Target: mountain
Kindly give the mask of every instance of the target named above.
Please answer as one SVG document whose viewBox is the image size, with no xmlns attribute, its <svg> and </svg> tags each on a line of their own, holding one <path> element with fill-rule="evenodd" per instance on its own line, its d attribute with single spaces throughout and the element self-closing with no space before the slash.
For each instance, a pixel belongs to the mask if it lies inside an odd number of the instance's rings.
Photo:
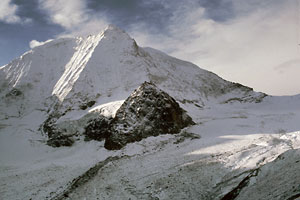
<svg viewBox="0 0 300 200">
<path fill-rule="evenodd" d="M 0 96 L 2 100 L 0 106 L 5 118 L 18 117 L 23 117 L 37 110 L 46 111 L 46 118 L 41 126 L 41 131 L 50 137 L 58 132 L 64 132 L 68 135 L 77 135 L 80 128 L 69 124 L 70 119 L 74 119 L 74 114 L 84 110 L 81 115 L 87 114 L 91 108 L 107 103 L 126 99 L 132 91 L 146 81 L 152 82 L 179 102 L 183 104 L 191 104 L 197 109 L 212 103 L 229 103 L 233 101 L 259 102 L 267 95 L 255 92 L 250 88 L 234 83 L 226 81 L 214 74 L 187 62 L 176 59 L 156 50 L 149 48 L 140 48 L 128 34 L 114 25 L 109 25 L 103 33 L 85 38 L 64 38 L 50 41 L 33 49 L 10 63 L 0 68 L 1 81 L 0 86 Z M 73 144 L 67 138 L 59 136 L 60 140 L 66 145 Z M 58 145 L 56 140 L 54 147 Z"/>
<path fill-rule="evenodd" d="M 34 48 L 0 68 L 0 199 L 124 199 L 222 199 L 230 197 L 244 200 L 254 190 L 262 191 L 260 198 L 268 197 L 269 191 L 280 191 L 278 195 L 271 198 L 295 198 L 299 193 L 295 183 L 288 178 L 278 184 L 267 185 L 263 182 L 266 176 L 271 181 L 276 181 L 276 174 L 280 173 L 280 177 L 291 174 L 300 175 L 295 168 L 288 168 L 279 159 L 281 154 L 288 158 L 288 163 L 298 163 L 299 153 L 284 153 L 289 150 L 299 148 L 300 96 L 280 97 L 269 96 L 237 83 L 233 83 L 222 78 L 189 62 L 179 60 L 155 49 L 140 47 L 127 33 L 115 26 L 110 25 L 101 34 L 84 37 L 54 39 Z M 105 142 L 89 139 L 105 140 L 109 136 L 120 146 L 105 149 Z M 134 130 L 137 135 L 133 138 L 128 130 Z M 114 132 L 107 135 L 103 126 Z M 190 117 L 194 123 L 181 122 Z M 138 117 L 142 109 L 146 117 Z M 276 170 L 267 171 L 274 166 Z M 260 169 L 263 173 L 256 174 Z"/>
<path fill-rule="evenodd" d="M 233 93 L 235 100 L 243 100 L 256 101 L 262 94 L 255 93 L 250 88 L 237 84 L 226 81 L 214 74 L 187 62 L 176 59 L 156 50 L 149 48 L 141 48 L 136 43 L 129 35 L 122 30 L 112 25 L 110 25 L 103 33 L 85 38 L 66 38 L 50 41 L 43 45 L 36 47 L 10 63 L 0 68 L 0 72 L 1 80 L 0 84 L 1 92 L 1 98 L 10 102 L 9 93 L 14 90 L 22 93 L 22 99 L 26 100 L 33 104 L 31 109 L 26 103 L 26 108 L 18 109 L 21 115 L 32 109 L 53 109 L 54 105 L 62 107 L 63 110 L 76 109 L 90 101 L 96 101 L 96 105 L 118 100 L 125 99 L 135 89 L 145 81 L 150 81 L 154 83 L 173 97 L 180 102 L 194 102 L 195 105 L 203 106 L 206 102 L 215 101 L 215 97 L 218 97 L 218 101 L 223 101 L 234 100 L 231 96 L 227 98 L 228 93 Z M 3 107 L 10 106 L 9 103 Z M 16 103 L 12 103 L 14 107 Z"/>
</svg>

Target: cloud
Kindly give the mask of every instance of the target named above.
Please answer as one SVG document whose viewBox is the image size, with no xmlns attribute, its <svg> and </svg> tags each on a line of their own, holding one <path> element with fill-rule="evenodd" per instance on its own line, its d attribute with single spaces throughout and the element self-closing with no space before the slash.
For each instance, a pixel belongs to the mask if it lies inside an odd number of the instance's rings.
<svg viewBox="0 0 300 200">
<path fill-rule="evenodd" d="M 3 21 L 7 23 L 19 23 L 21 22 L 21 18 L 20 17 L 16 15 L 17 9 L 17 5 L 11 3 L 11 0 L 1 0 L 0 7 L 0 21 Z"/>
<path fill-rule="evenodd" d="M 48 12 L 51 22 L 61 25 L 63 27 L 67 28 L 71 28 L 72 26 L 80 24 L 86 21 L 88 17 L 86 13 L 87 9 L 84 1 L 78 0 L 39 0 L 40 9 L 41 8 Z"/>
<path fill-rule="evenodd" d="M 147 46 L 151 46 L 159 49 L 179 58 L 191 61 L 200 66 L 216 73 L 229 80 L 241 83 L 252 87 L 256 90 L 266 92 L 270 94 L 293 94 L 300 93 L 299 89 L 300 81 L 292 74 L 299 74 L 295 67 L 286 69 L 292 60 L 299 59 L 300 55 L 299 36 L 299 15 L 295 1 L 272 1 L 267 0 L 257 4 L 247 3 L 247 1 L 233 1 L 234 17 L 226 21 L 216 21 L 207 17 L 205 8 L 197 6 L 193 0 L 190 0 L 181 5 L 174 5 L 174 9 L 173 16 L 167 28 L 169 34 L 152 34 L 140 28 L 145 27 L 143 24 L 136 25 L 132 30 L 133 34 L 136 38 L 138 43 Z M 281 70 L 286 73 L 280 73 L 273 68 L 278 65 L 281 64 Z M 287 79 L 288 75 L 296 79 Z"/>
<path fill-rule="evenodd" d="M 65 28 L 65 32 L 59 34 L 59 37 L 64 36 L 75 36 L 91 34 L 98 32 L 104 28 L 108 24 L 106 21 L 106 17 L 102 14 L 93 12 L 87 8 L 87 1 L 75 0 L 39 0 L 39 4 L 40 8 L 46 11 L 49 17 L 49 19 L 52 23 L 57 24 Z"/>
<path fill-rule="evenodd" d="M 42 42 L 40 42 L 36 40 L 29 41 L 31 42 L 29 44 L 30 48 L 34 48 L 38 46 L 40 46 L 53 40 L 52 39 Z"/>
<path fill-rule="evenodd" d="M 86 36 L 92 34 L 98 34 L 103 31 L 108 24 L 109 24 L 105 19 L 105 17 L 98 17 L 100 18 L 93 16 L 95 17 L 90 17 L 85 23 L 81 24 L 78 26 L 74 26 L 67 29 L 66 30 L 66 31 L 59 34 L 58 37 L 67 37 L 82 36 Z"/>
</svg>

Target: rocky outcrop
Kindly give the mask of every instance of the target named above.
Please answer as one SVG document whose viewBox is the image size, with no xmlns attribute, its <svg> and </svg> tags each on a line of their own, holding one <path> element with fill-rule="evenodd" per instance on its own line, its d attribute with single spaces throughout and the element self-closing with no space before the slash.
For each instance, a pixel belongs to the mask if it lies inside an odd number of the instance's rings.
<svg viewBox="0 0 300 200">
<path fill-rule="evenodd" d="M 10 92 L 6 94 L 6 97 L 15 97 L 23 95 L 23 93 L 18 89 L 17 88 L 13 88 Z"/>
<path fill-rule="evenodd" d="M 141 86 L 132 93 L 117 111 L 114 119 L 99 115 L 91 119 L 86 124 L 83 133 L 86 141 L 91 140 L 96 140 L 100 141 L 105 140 L 105 149 L 114 150 L 120 149 L 128 143 L 139 141 L 150 136 L 157 136 L 161 134 L 175 134 L 180 132 L 184 128 L 190 125 L 194 124 L 191 117 L 187 115 L 186 111 L 182 109 L 176 101 L 165 92 L 159 89 L 152 83 L 148 82 L 144 82 Z M 47 144 L 53 147 L 70 146 L 74 143 L 72 132 L 67 130 L 67 126 L 60 126 L 56 124 L 57 120 L 62 114 L 55 112 L 53 112 L 43 124 L 41 128 L 44 133 L 47 134 L 48 138 Z"/>
<path fill-rule="evenodd" d="M 192 120 L 173 98 L 163 91 L 159 89 L 153 84 L 145 81 L 141 86 L 132 93 L 122 105 L 117 112 L 115 117 L 110 124 L 110 133 L 105 142 L 105 148 L 112 150 L 120 149 L 128 143 L 134 142 L 150 136 L 156 136 L 169 133 L 172 134 L 179 133 L 181 129 L 195 123 Z"/>
<path fill-rule="evenodd" d="M 52 137 L 48 140 L 47 141 L 47 145 L 54 147 L 68 146 L 72 146 L 74 142 L 73 138 L 72 137 L 67 135 L 59 134 L 60 135 L 56 135 Z"/>
<path fill-rule="evenodd" d="M 109 137 L 111 133 L 110 123 L 111 119 L 105 117 L 100 115 L 95 119 L 90 120 L 85 128 L 84 134 L 85 136 L 85 140 L 96 140 L 101 141 Z"/>
<path fill-rule="evenodd" d="M 60 117 L 60 114 L 53 112 L 42 125 L 41 128 L 43 132 L 44 133 L 48 135 L 47 145 L 54 147 L 68 146 L 72 146 L 74 142 L 74 140 L 72 137 L 72 135 L 67 135 L 64 130 L 60 129 L 56 124 L 56 120 Z"/>
</svg>

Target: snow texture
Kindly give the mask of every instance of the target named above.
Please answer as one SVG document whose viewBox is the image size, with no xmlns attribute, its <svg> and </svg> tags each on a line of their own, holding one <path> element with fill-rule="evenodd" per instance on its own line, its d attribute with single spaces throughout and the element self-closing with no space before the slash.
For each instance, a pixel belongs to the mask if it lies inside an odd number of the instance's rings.
<svg viewBox="0 0 300 200">
<path fill-rule="evenodd" d="M 154 49 L 139 47 L 128 34 L 112 25 L 101 33 L 84 38 L 63 38 L 49 41 L 32 49 L 10 63 L 0 67 L 0 199 L 118 199 L 225 199 L 229 196 L 235 199 L 297 199 L 300 193 L 299 164 L 300 130 L 300 95 L 280 97 L 268 96 L 236 83 L 229 82 L 191 63 L 174 58 Z M 130 144 L 120 150 L 111 151 L 105 150 L 103 141 L 84 141 L 84 128 L 90 120 L 101 116 L 114 117 L 126 98 L 140 85 L 146 81 L 151 82 L 174 98 L 193 120 L 197 124 L 183 129 L 180 133 L 152 136 Z M 74 141 L 73 146 L 54 148 L 46 145 L 48 138 L 47 132 L 43 132 L 43 125 L 50 117 L 51 123 Z"/>
</svg>

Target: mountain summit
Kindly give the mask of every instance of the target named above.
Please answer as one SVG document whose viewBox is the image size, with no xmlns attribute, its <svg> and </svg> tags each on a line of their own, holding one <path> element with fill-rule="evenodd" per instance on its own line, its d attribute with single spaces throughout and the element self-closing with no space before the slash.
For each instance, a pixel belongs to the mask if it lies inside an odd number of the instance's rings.
<svg viewBox="0 0 300 200">
<path fill-rule="evenodd" d="M 113 25 L 109 25 L 101 34 L 89 36 L 85 38 L 63 38 L 50 41 L 27 52 L 10 63 L 0 68 L 0 98 L 5 99 L 3 107 L 15 107 L 17 103 L 12 103 L 12 98 L 8 95 L 13 91 L 20 91 L 24 100 L 29 103 L 25 106 L 14 109 L 16 113 L 6 115 L 23 115 L 35 109 L 53 110 L 59 107 L 64 112 L 75 109 L 91 101 L 101 104 L 117 100 L 125 99 L 131 92 L 145 81 L 151 81 L 180 102 L 188 102 L 200 107 L 211 101 L 218 102 L 224 102 L 229 100 L 252 101 L 261 98 L 262 94 L 254 92 L 248 87 L 226 81 L 214 74 L 202 69 L 191 63 L 182 61 L 150 48 L 142 48 L 124 31 Z M 234 95 L 226 95 L 230 93 Z"/>
</svg>

